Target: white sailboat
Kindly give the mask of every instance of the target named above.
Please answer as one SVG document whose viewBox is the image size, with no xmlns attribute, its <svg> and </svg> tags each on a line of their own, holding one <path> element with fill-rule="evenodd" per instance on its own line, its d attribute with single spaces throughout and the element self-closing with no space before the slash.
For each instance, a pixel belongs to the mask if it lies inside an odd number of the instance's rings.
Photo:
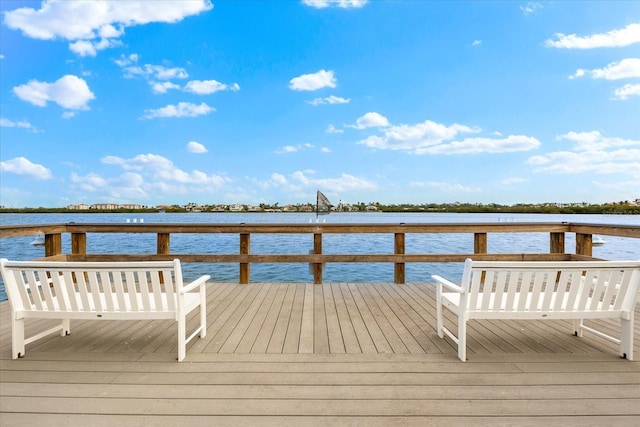
<svg viewBox="0 0 640 427">
<path fill-rule="evenodd" d="M 38 246 L 43 246 L 45 243 L 45 239 L 44 234 L 39 234 L 31 243 L 31 245 Z"/>
</svg>

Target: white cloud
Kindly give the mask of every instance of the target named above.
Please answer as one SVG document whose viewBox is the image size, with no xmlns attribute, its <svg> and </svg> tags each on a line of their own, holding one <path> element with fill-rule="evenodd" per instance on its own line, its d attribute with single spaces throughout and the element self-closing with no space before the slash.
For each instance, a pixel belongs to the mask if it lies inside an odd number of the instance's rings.
<svg viewBox="0 0 640 427">
<path fill-rule="evenodd" d="M 3 117 L 0 117 L 0 127 L 13 127 L 20 128 L 28 130 L 32 132 L 38 132 L 38 129 L 36 128 L 30 123 L 26 121 L 22 121 L 14 122 L 10 120 Z"/>
<path fill-rule="evenodd" d="M 464 193 L 462 194 L 480 192 L 481 190 L 476 187 L 465 186 L 461 184 L 455 184 L 439 181 L 441 182 L 432 181 L 428 182 L 412 182 L 411 186 L 423 188 L 426 187 L 435 188 L 443 192 L 448 193 L 457 194 Z"/>
<path fill-rule="evenodd" d="M 564 140 L 572 142 L 575 146 L 575 150 L 580 151 L 607 150 L 605 149 L 620 147 L 630 147 L 640 145 L 640 141 L 621 138 L 603 136 L 599 131 L 583 132 L 574 132 L 572 131 L 555 138 L 559 141 Z"/>
<path fill-rule="evenodd" d="M 95 95 L 91 91 L 87 85 L 86 81 L 74 75 L 65 75 L 53 83 L 49 83 L 32 80 L 25 84 L 13 88 L 13 92 L 21 99 L 37 106 L 45 107 L 48 101 L 56 103 L 64 108 L 76 110 L 85 110 L 89 109 L 87 103 L 91 100 L 95 99 Z"/>
<path fill-rule="evenodd" d="M 537 11 L 538 10 L 543 8 L 542 4 L 538 2 L 529 2 L 524 5 L 521 5 L 520 8 L 524 15 L 528 15 Z"/>
<path fill-rule="evenodd" d="M 289 88 L 298 91 L 314 91 L 325 87 L 336 88 L 336 79 L 332 70 L 328 71 L 323 69 L 315 73 L 301 75 L 290 80 Z"/>
<path fill-rule="evenodd" d="M 597 131 L 590 132 L 571 132 L 557 137 L 561 141 L 568 141 L 574 144 L 571 150 L 557 151 L 535 156 L 528 159 L 527 163 L 535 166 L 534 172 L 542 172 L 572 174 L 581 173 L 614 174 L 625 174 L 636 178 L 640 178 L 640 140 L 609 137 L 604 136 Z"/>
<path fill-rule="evenodd" d="M 70 119 L 76 116 L 76 112 L 72 111 L 66 111 L 62 114 L 62 118 L 65 119 Z"/>
<path fill-rule="evenodd" d="M 319 9 L 330 7 L 332 6 L 342 8 L 360 8 L 367 4 L 369 0 L 302 0 L 302 3 L 308 6 L 313 7 Z"/>
<path fill-rule="evenodd" d="M 588 74 L 594 79 L 599 79 L 614 80 L 630 78 L 640 78 L 640 58 L 627 58 L 617 62 L 609 63 L 605 68 L 591 70 L 579 69 L 574 74 L 569 77 L 571 79 L 583 77 Z"/>
<path fill-rule="evenodd" d="M 414 125 L 404 125 L 393 126 L 385 129 L 382 135 L 372 135 L 357 143 L 375 149 L 405 151 L 416 155 L 431 154 L 470 154 L 515 152 L 532 150 L 540 146 L 540 142 L 536 138 L 520 135 L 512 135 L 505 137 L 490 138 L 486 137 L 466 138 L 459 141 L 452 141 L 461 134 L 472 133 L 479 133 L 481 129 L 458 124 L 448 126 L 428 120 Z"/>
<path fill-rule="evenodd" d="M 290 196 L 293 195 L 303 198 L 308 196 L 309 192 L 313 191 L 315 196 L 315 190 L 320 189 L 325 189 L 333 193 L 338 193 L 366 191 L 376 191 L 379 187 L 373 182 L 344 173 L 337 177 L 333 178 L 314 178 L 315 171 L 311 170 L 304 171 L 296 171 L 288 175 L 280 173 L 273 173 L 268 180 L 262 180 L 254 179 L 253 184 L 258 186 L 263 189 L 276 188 Z"/>
<path fill-rule="evenodd" d="M 202 144 L 195 141 L 189 141 L 187 145 L 187 149 L 189 152 L 197 154 L 206 153 L 207 151 L 206 147 Z"/>
<path fill-rule="evenodd" d="M 316 98 L 312 101 L 308 101 L 306 102 L 314 106 L 318 105 L 331 104 L 346 104 L 350 102 L 350 99 L 346 99 L 344 98 L 331 95 L 331 96 L 323 98 Z"/>
<path fill-rule="evenodd" d="M 482 40 L 475 40 L 472 42 L 472 46 L 478 46 L 482 44 Z"/>
<path fill-rule="evenodd" d="M 621 29 L 612 30 L 606 33 L 596 34 L 588 36 L 579 36 L 575 34 L 566 35 L 562 33 L 555 34 L 556 40 L 549 39 L 545 42 L 545 46 L 549 47 L 575 49 L 586 49 L 608 47 L 621 47 L 640 42 L 640 23 L 632 23 Z"/>
<path fill-rule="evenodd" d="M 619 88 L 615 89 L 613 99 L 622 100 L 626 100 L 630 96 L 640 96 L 640 84 L 625 84 L 624 86 Z"/>
<path fill-rule="evenodd" d="M 115 59 L 114 62 L 119 66 L 123 68 L 135 63 L 139 60 L 139 55 L 137 54 L 131 54 L 127 56 L 126 57 L 123 53 L 119 59 Z"/>
<path fill-rule="evenodd" d="M 517 184 L 521 183 L 528 182 L 528 179 L 515 177 L 511 177 L 513 178 L 508 178 L 501 181 L 502 184 L 509 185 Z"/>
<path fill-rule="evenodd" d="M 219 187 L 231 181 L 229 178 L 219 175 L 209 175 L 204 172 L 198 170 L 194 170 L 190 172 L 185 171 L 175 166 L 172 161 L 162 156 L 153 154 L 141 154 L 129 159 L 126 159 L 115 156 L 105 156 L 100 160 L 105 164 L 120 166 L 125 171 L 129 172 L 136 171 L 132 176 L 136 175 L 151 181 L 148 185 L 160 188 L 169 189 L 174 185 L 189 185 L 191 189 L 201 191 L 215 187 Z M 205 186 L 200 189 L 199 186 Z"/>
<path fill-rule="evenodd" d="M 0 171 L 31 177 L 40 180 L 47 180 L 53 178 L 51 171 L 47 168 L 39 164 L 35 164 L 24 157 L 18 157 L 11 160 L 0 162 Z"/>
<path fill-rule="evenodd" d="M 167 82 L 150 82 L 152 89 L 153 93 L 160 94 L 166 93 L 170 90 L 175 90 L 180 89 L 180 86 L 171 82 L 165 81 Z"/>
<path fill-rule="evenodd" d="M 377 189 L 377 185 L 373 182 L 344 173 L 336 178 L 325 178 L 315 179 L 307 176 L 305 172 L 301 171 L 295 171 L 292 175 L 293 180 L 307 188 L 327 188 L 336 193 L 358 190 L 364 190 L 369 191 Z"/>
<path fill-rule="evenodd" d="M 344 130 L 340 129 L 337 129 L 333 124 L 329 124 L 326 129 L 325 132 L 326 133 L 333 134 L 337 134 L 344 133 Z"/>
<path fill-rule="evenodd" d="M 376 112 L 367 112 L 366 114 L 356 120 L 356 125 L 348 126 L 357 129 L 364 129 L 374 127 L 384 127 L 389 125 L 388 119 L 380 114 Z"/>
<path fill-rule="evenodd" d="M 186 70 L 181 67 L 172 67 L 168 68 L 161 65 L 145 64 L 144 67 L 135 66 L 125 67 L 124 70 L 130 76 L 139 75 L 151 79 L 163 80 L 180 79 L 184 79 L 189 76 Z"/>
<path fill-rule="evenodd" d="M 81 176 L 72 171 L 70 178 L 71 182 L 78 185 L 83 191 L 94 192 L 99 190 L 108 186 L 108 180 L 105 179 L 94 173 L 90 173 L 85 176 Z"/>
<path fill-rule="evenodd" d="M 81 40 L 69 44 L 69 49 L 80 56 L 89 56 L 96 57 L 98 51 L 117 46 L 121 46 L 123 44 L 118 40 L 112 40 L 104 38 L 97 41 L 93 41 Z"/>
<path fill-rule="evenodd" d="M 283 185 L 287 184 L 287 180 L 285 176 L 283 174 L 277 173 L 273 173 L 271 176 L 271 180 L 275 183 L 279 185 Z"/>
<path fill-rule="evenodd" d="M 94 173 L 90 173 L 84 176 L 72 173 L 70 179 L 72 187 L 76 187 L 82 191 L 94 193 L 103 193 L 108 200 L 127 200 L 139 201 L 149 198 L 149 193 L 157 193 L 157 189 L 163 185 L 156 186 L 145 183 L 144 177 L 138 173 L 126 172 L 116 177 L 110 178 L 104 178 Z"/>
<path fill-rule="evenodd" d="M 441 143 L 433 146 L 429 146 L 415 149 L 415 154 L 461 154 L 500 153 L 530 151 L 537 148 L 542 144 L 535 138 L 522 135 L 510 135 L 505 138 L 487 138 L 483 137 L 473 138 L 466 138 L 461 141 L 453 141 L 449 143 Z"/>
<path fill-rule="evenodd" d="M 189 77 L 188 71 L 181 67 L 166 67 L 162 65 L 149 64 L 145 64 L 141 66 L 137 64 L 140 55 L 135 54 L 131 54 L 128 56 L 121 55 L 119 59 L 113 60 L 117 65 L 122 68 L 125 78 L 131 78 L 138 76 L 151 81 L 153 83 L 158 80 L 166 81 L 176 79 L 184 79 Z"/>
<path fill-rule="evenodd" d="M 148 119 L 170 117 L 194 117 L 208 114 L 211 112 L 215 111 L 215 108 L 211 107 L 205 103 L 198 105 L 186 102 L 181 102 L 176 105 L 168 105 L 162 108 L 145 110 L 145 113 L 143 117 Z"/>
<path fill-rule="evenodd" d="M 96 51 L 120 44 L 116 39 L 124 34 L 124 28 L 156 22 L 169 23 L 179 22 L 186 17 L 210 10 L 214 7 L 209 0 L 185 0 L 163 1 L 160 8 L 155 2 L 107 0 L 93 1 L 69 1 L 43 0 L 40 9 L 25 7 L 5 12 L 4 23 L 10 28 L 22 31 L 25 36 L 44 40 L 64 39 L 75 42 L 70 44 L 72 51 L 84 56 L 89 55 L 94 56 Z"/>
<path fill-rule="evenodd" d="M 229 85 L 221 83 L 215 80 L 194 80 L 189 82 L 185 85 L 184 92 L 190 92 L 195 94 L 204 95 L 214 93 L 220 91 L 236 91 L 240 90 L 240 86 L 236 83 Z"/>
<path fill-rule="evenodd" d="M 162 65 L 146 64 L 142 65 L 138 65 L 139 56 L 136 53 L 128 56 L 123 55 L 114 61 L 118 66 L 122 68 L 125 78 L 131 78 L 140 77 L 148 81 L 151 86 L 154 93 L 159 94 L 163 94 L 171 90 L 177 90 L 182 87 L 170 80 L 185 79 L 189 77 L 187 70 L 182 67 L 166 67 Z M 192 80 L 186 83 L 183 89 L 186 92 L 202 95 L 210 94 L 221 91 L 237 91 L 241 89 L 238 83 L 225 84 L 212 79 L 210 80 Z"/>
<path fill-rule="evenodd" d="M 307 149 L 314 148 L 314 145 L 309 143 L 303 143 L 305 144 L 300 144 L 293 146 L 294 145 L 289 145 L 285 146 L 281 149 L 276 151 L 277 154 L 285 154 L 290 153 L 297 152 L 303 149 Z"/>
</svg>

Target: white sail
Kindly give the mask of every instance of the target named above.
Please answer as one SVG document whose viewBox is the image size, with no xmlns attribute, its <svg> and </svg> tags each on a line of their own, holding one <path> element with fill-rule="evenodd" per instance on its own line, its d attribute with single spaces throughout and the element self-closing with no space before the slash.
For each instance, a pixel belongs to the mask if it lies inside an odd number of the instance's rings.
<svg viewBox="0 0 640 427">
<path fill-rule="evenodd" d="M 329 214 L 331 209 L 333 206 L 326 196 L 321 192 L 317 190 L 317 195 L 316 214 L 318 215 L 322 215 Z"/>
</svg>

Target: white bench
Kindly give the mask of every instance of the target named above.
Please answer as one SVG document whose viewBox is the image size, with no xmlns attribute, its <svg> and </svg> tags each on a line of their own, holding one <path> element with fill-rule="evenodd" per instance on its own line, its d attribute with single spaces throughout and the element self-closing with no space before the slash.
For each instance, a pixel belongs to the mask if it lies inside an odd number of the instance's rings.
<svg viewBox="0 0 640 427">
<path fill-rule="evenodd" d="M 461 361 L 466 361 L 467 321 L 473 319 L 572 319 L 575 335 L 582 337 L 585 330 L 620 345 L 620 355 L 633 361 L 633 345 L 634 311 L 640 288 L 640 261 L 538 262 L 485 262 L 466 259 L 461 284 L 457 285 L 437 275 L 431 276 L 436 280 L 437 332 L 442 339 L 446 333 L 458 346 L 458 356 Z M 600 319 L 611 318 L 620 320 L 620 339 L 584 325 L 583 319 Z M 443 307 L 457 315 L 458 329 L 457 338 L 443 323 Z"/>
<path fill-rule="evenodd" d="M 205 282 L 211 277 L 206 274 L 184 287 L 180 261 L 154 262 L 72 262 L 12 261 L 0 259 L 0 269 L 11 308 L 12 336 L 12 355 L 14 359 L 25 355 L 25 345 L 58 331 L 64 336 L 70 333 L 70 319 L 120 320 L 169 319 L 178 321 L 178 360 L 182 361 L 186 354 L 186 344 L 198 334 L 203 338 L 206 334 L 206 293 Z M 27 318 L 50 319 L 60 319 L 62 324 L 25 339 L 25 322 Z M 186 316 L 200 306 L 200 325 L 190 336 L 186 338 Z"/>
</svg>

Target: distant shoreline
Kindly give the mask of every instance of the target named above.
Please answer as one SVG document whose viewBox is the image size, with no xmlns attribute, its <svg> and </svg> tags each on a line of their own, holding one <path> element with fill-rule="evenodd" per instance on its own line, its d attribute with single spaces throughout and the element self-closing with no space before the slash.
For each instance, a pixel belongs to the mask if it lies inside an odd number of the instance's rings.
<svg viewBox="0 0 640 427">
<path fill-rule="evenodd" d="M 616 204 L 592 205 L 555 205 L 551 204 L 539 205 L 519 205 L 507 206 L 499 205 L 463 204 L 423 205 L 387 205 L 377 204 L 373 210 L 363 208 L 355 211 L 338 211 L 342 213 L 483 213 L 542 214 L 611 214 L 640 215 L 640 205 L 626 204 L 621 202 Z M 156 208 L 126 209 L 91 209 L 41 208 L 0 208 L 0 213 L 21 214 L 44 214 L 61 213 L 84 214 L 106 214 L 110 213 L 119 214 L 126 213 L 130 214 L 151 213 L 155 214 L 170 213 L 272 213 L 314 213 L 314 210 L 285 210 L 269 207 L 260 210 L 248 209 L 239 211 L 211 209 L 200 209 L 196 211 L 191 211 L 186 208 L 178 207 L 171 209 L 160 210 Z"/>
</svg>

